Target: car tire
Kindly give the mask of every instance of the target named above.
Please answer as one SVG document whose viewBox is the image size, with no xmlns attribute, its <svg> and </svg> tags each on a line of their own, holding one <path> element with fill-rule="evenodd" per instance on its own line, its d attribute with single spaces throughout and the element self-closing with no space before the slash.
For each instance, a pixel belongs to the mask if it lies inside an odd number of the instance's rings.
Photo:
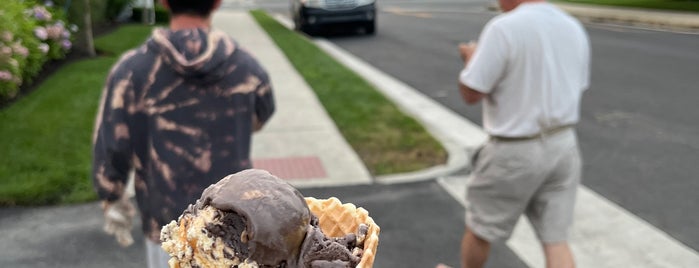
<svg viewBox="0 0 699 268">
<path fill-rule="evenodd" d="M 300 21 L 300 18 L 296 16 L 293 16 L 292 18 L 294 26 L 293 27 L 294 30 L 297 31 L 302 31 L 302 25 Z"/>
<path fill-rule="evenodd" d="M 374 35 L 376 31 L 376 20 L 368 22 L 364 25 L 364 30 L 366 34 L 370 35 Z"/>
</svg>

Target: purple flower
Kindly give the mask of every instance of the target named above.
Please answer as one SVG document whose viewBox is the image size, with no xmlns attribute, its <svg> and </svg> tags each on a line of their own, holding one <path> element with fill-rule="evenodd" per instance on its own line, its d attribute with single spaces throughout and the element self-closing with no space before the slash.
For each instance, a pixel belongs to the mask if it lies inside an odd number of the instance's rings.
<svg viewBox="0 0 699 268">
<path fill-rule="evenodd" d="M 37 38 L 43 41 L 47 39 L 48 38 L 48 34 L 47 30 L 43 27 L 37 27 L 34 29 L 34 33 Z"/>
<path fill-rule="evenodd" d="M 66 39 L 61 42 L 61 46 L 66 50 L 70 50 L 72 46 L 72 44 L 70 40 L 69 40 Z"/>
<path fill-rule="evenodd" d="M 34 16 L 37 20 L 42 21 L 47 21 L 51 20 L 52 16 L 52 15 L 45 7 L 41 6 L 35 6 L 33 9 Z"/>
<path fill-rule="evenodd" d="M 61 35 L 61 37 L 65 39 L 69 39 L 71 36 L 71 35 L 70 31 L 68 31 L 64 30 Z"/>
<path fill-rule="evenodd" d="M 41 43 L 40 45 L 39 43 L 38 49 L 44 54 L 48 53 L 50 49 L 49 45 L 45 43 Z"/>
<path fill-rule="evenodd" d="M 13 75 L 8 71 L 3 70 L 1 71 L 0 72 L 0 81 L 13 81 Z"/>
</svg>

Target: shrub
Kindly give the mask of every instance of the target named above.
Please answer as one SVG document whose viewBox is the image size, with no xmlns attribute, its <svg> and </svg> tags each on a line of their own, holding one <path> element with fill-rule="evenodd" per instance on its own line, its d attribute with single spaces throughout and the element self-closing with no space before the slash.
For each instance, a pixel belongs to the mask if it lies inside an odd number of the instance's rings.
<svg viewBox="0 0 699 268">
<path fill-rule="evenodd" d="M 78 30 L 75 26 L 66 26 L 66 17 L 62 9 L 56 8 L 52 2 L 46 0 L 46 5 L 38 4 L 34 4 L 25 12 L 31 19 L 35 20 L 37 25 L 33 30 L 34 36 L 41 41 L 40 47 L 48 56 L 51 60 L 62 59 L 72 47 L 72 34 Z"/>
<path fill-rule="evenodd" d="M 38 47 L 39 42 L 31 35 L 31 31 L 36 23 L 32 20 L 25 20 L 25 13 L 26 7 L 23 3 L 15 1 L 8 1 L 0 11 L 0 100 L 2 100 L 14 97 L 18 92 L 18 88 L 22 83 L 26 74 L 30 74 L 38 72 L 37 67 L 40 68 L 41 60 L 44 57 L 37 57 Z"/>
<path fill-rule="evenodd" d="M 168 23 L 170 18 L 170 15 L 167 9 L 161 5 L 160 4 L 156 4 L 154 8 L 155 18 L 155 23 L 158 24 Z M 132 17 L 132 21 L 137 22 L 141 22 L 142 20 L 142 16 L 144 9 L 139 7 L 135 7 L 133 8 Z"/>
<path fill-rule="evenodd" d="M 65 25 L 65 17 L 61 11 L 54 8 L 51 1 L 39 5 L 35 1 L 11 0 L 4 3 L 0 12 L 0 103 L 16 96 L 21 85 L 32 81 L 40 71 L 44 63 L 48 60 L 62 59 L 72 46 L 72 34 L 77 28 Z"/>
<path fill-rule="evenodd" d="M 121 13 L 128 6 L 134 2 L 133 0 L 107 0 L 106 3 L 105 12 L 105 16 L 108 20 L 112 21 L 116 21 Z"/>
</svg>

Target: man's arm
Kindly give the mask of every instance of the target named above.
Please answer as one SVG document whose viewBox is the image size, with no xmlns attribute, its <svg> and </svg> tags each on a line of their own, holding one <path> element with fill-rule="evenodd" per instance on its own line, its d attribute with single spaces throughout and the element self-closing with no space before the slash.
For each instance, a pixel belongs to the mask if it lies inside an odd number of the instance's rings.
<svg viewBox="0 0 699 268">
<path fill-rule="evenodd" d="M 132 103 L 133 94 L 129 94 L 130 84 L 127 79 L 123 79 L 117 68 L 108 76 L 96 120 L 93 138 L 93 165 L 92 175 L 94 187 L 100 199 L 106 202 L 114 202 L 121 199 L 124 193 L 129 171 L 132 167 L 132 157 L 131 134 L 129 122 L 129 107 Z"/>
<path fill-rule="evenodd" d="M 487 94 L 477 91 L 469 87 L 460 81 L 458 81 L 459 89 L 463 99 L 467 104 L 476 104 L 482 100 Z M 465 68 L 475 52 L 477 45 L 475 42 L 470 42 L 465 44 L 459 44 L 459 52 L 462 59 L 464 63 Z"/>
<path fill-rule="evenodd" d="M 255 60 L 252 68 L 253 74 L 257 76 L 260 81 L 260 83 L 253 94 L 255 94 L 255 109 L 253 117 L 253 131 L 259 131 L 268 121 L 276 110 L 274 96 L 270 79 L 268 74 L 264 68 Z"/>
<path fill-rule="evenodd" d="M 132 167 L 132 158 L 133 152 L 131 135 L 130 112 L 133 102 L 134 94 L 132 93 L 129 79 L 120 72 L 117 64 L 109 76 L 103 91 L 95 126 L 93 138 L 93 184 L 98 196 L 102 201 L 102 207 L 104 211 L 105 222 L 103 228 L 106 233 L 114 236 L 119 244 L 126 247 L 134 243 L 131 235 L 132 221 L 137 212 L 125 194 L 129 171 Z"/>
<path fill-rule="evenodd" d="M 460 92 L 464 101 L 468 104 L 472 104 L 470 105 L 476 104 L 482 100 L 488 94 L 485 94 L 470 88 L 459 81 L 459 86 Z"/>
</svg>

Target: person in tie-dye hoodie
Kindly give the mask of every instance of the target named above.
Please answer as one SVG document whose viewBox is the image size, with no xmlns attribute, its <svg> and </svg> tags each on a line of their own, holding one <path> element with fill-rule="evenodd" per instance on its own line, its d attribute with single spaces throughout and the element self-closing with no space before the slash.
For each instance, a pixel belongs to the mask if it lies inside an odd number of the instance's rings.
<svg viewBox="0 0 699 268">
<path fill-rule="evenodd" d="M 178 217 L 189 204 L 195 202 L 205 188 L 227 175 L 251 168 L 250 151 L 252 133 L 262 127 L 275 110 L 272 88 L 267 73 L 254 57 L 224 32 L 211 29 L 211 14 L 221 4 L 221 0 L 162 0 L 172 14 L 169 28 L 155 28 L 150 39 L 141 46 L 122 55 L 107 77 L 95 125 L 94 137 L 93 176 L 94 186 L 104 205 L 106 220 L 105 228 L 116 234 L 122 244 L 130 244 L 130 225 L 129 216 L 135 214 L 124 197 L 129 172 L 133 169 L 136 198 L 149 251 L 157 249 L 161 227 Z"/>
</svg>

